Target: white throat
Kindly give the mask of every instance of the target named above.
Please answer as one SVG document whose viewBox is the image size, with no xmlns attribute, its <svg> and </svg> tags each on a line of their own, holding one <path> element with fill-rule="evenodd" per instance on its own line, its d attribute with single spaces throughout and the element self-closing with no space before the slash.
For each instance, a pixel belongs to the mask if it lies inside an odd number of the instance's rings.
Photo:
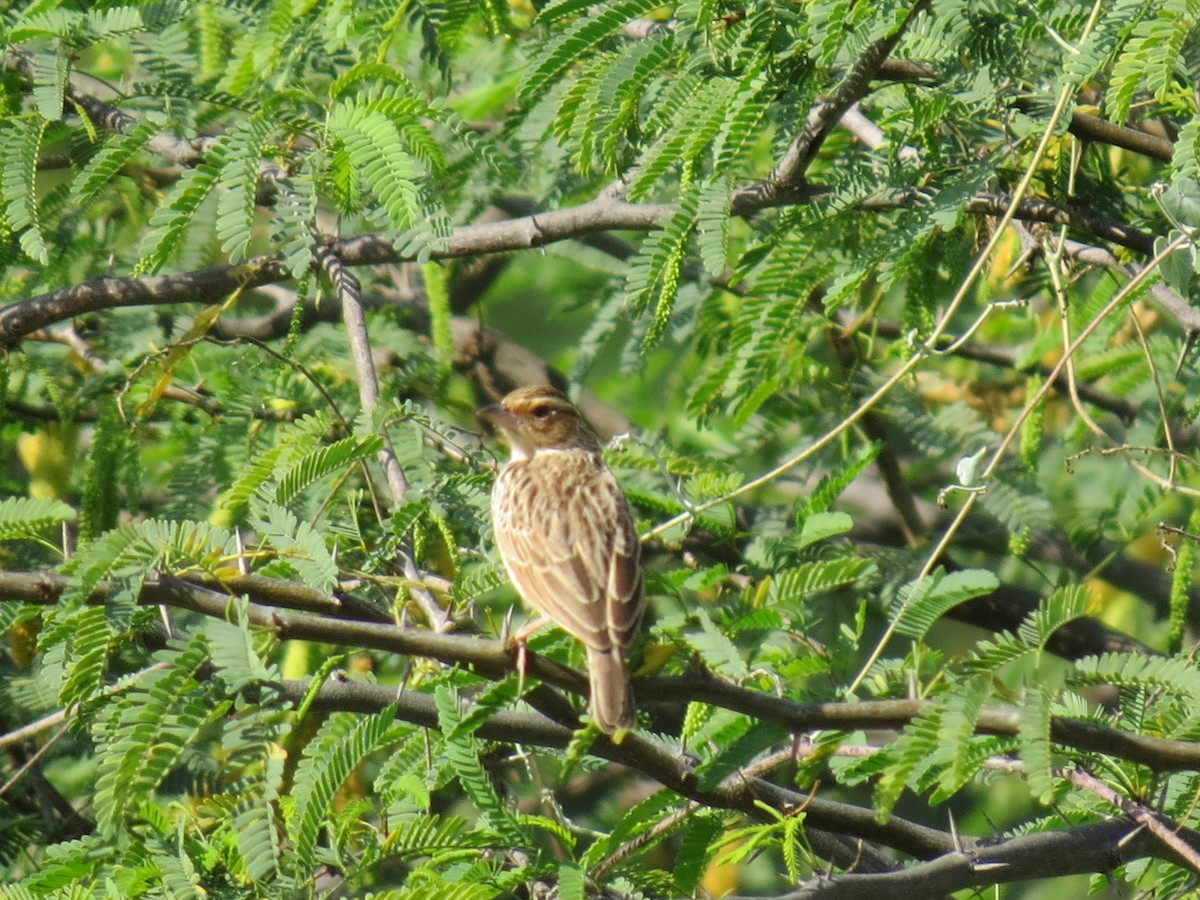
<svg viewBox="0 0 1200 900">
<path fill-rule="evenodd" d="M 555 447 L 549 447 L 535 448 L 521 445 L 517 442 L 513 442 L 511 446 L 510 462 L 515 462 L 527 460 L 536 455 L 542 456 L 556 454 L 576 452 L 570 449 Z"/>
</svg>

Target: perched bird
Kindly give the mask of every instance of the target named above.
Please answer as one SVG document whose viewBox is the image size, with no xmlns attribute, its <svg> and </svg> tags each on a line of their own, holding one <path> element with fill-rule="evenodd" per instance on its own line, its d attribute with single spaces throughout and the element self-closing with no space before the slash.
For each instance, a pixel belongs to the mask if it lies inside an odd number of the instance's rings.
<svg viewBox="0 0 1200 900">
<path fill-rule="evenodd" d="M 628 504 L 615 478 L 601 458 L 599 442 L 567 397 L 555 388 L 541 386 L 517 389 L 498 404 L 481 409 L 479 415 L 505 433 L 511 448 L 511 458 L 498 474 L 492 494 L 492 513 L 496 541 L 508 575 L 525 603 L 582 642 L 586 650 L 592 715 L 600 730 L 619 742 L 635 723 L 635 713 L 624 652 L 640 626 L 645 607 L 639 541 Z"/>
</svg>

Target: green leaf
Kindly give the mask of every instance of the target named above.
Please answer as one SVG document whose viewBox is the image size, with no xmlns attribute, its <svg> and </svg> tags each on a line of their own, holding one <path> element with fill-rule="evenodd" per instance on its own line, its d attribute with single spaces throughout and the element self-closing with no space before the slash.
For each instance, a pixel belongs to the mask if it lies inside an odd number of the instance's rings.
<svg viewBox="0 0 1200 900">
<path fill-rule="evenodd" d="M 983 761 L 972 754 L 971 749 L 975 741 L 975 726 L 983 705 L 991 695 L 991 682 L 984 678 L 975 678 L 968 681 L 944 699 L 943 711 L 939 724 L 938 746 L 933 760 L 934 766 L 943 767 L 937 778 L 937 788 L 930 798 L 931 803 L 940 803 L 956 793 L 979 768 Z"/>
<path fill-rule="evenodd" d="M 784 727 L 755 723 L 749 727 L 741 726 L 745 731 L 731 740 L 722 735 L 714 739 L 714 743 L 720 748 L 715 755 L 697 767 L 695 771 L 698 789 L 704 791 L 714 789 L 723 779 L 747 765 L 765 751 L 787 739 L 789 733 Z"/>
<path fill-rule="evenodd" d="M 246 258 L 255 216 L 259 179 L 259 166 L 271 129 L 270 124 L 258 115 L 241 122 L 225 137 L 222 148 L 224 159 L 217 187 L 220 191 L 217 203 L 215 230 L 218 239 L 222 240 L 222 251 L 227 254 L 231 263 L 238 263 Z"/>
<path fill-rule="evenodd" d="M 382 446 L 382 439 L 375 434 L 361 437 L 346 438 L 306 453 L 283 470 L 279 475 L 273 498 L 275 503 L 281 505 L 289 504 L 304 490 L 328 475 L 344 471 L 352 465 L 373 456 Z"/>
<path fill-rule="evenodd" d="M 111 578 L 128 581 L 134 596 L 142 580 L 153 570 L 172 571 L 176 568 L 197 568 L 205 572 L 219 568 L 234 551 L 235 544 L 229 530 L 199 522 L 150 519 L 136 524 L 117 528 L 82 546 L 63 568 L 73 582 L 63 601 L 78 604 L 86 602 L 104 579 Z"/>
<path fill-rule="evenodd" d="M 732 177 L 724 176 L 705 185 L 700 189 L 697 202 L 696 221 L 697 244 L 704 269 L 713 277 L 721 276 L 726 269 L 730 226 L 730 194 L 732 186 Z"/>
<path fill-rule="evenodd" d="M 921 712 L 904 727 L 895 742 L 875 761 L 875 765 L 887 765 L 882 771 L 873 796 L 877 817 L 880 821 L 886 821 L 904 789 L 915 775 L 931 763 L 937 750 L 940 736 L 943 710 L 940 706 L 931 706 Z"/>
<path fill-rule="evenodd" d="M 806 519 L 812 515 L 827 512 L 834 501 L 875 459 L 882 450 L 882 444 L 872 443 L 861 446 L 854 451 L 850 458 L 834 471 L 822 477 L 815 488 L 811 491 L 797 515 L 798 524 L 803 522 L 802 531 L 807 528 Z"/>
<path fill-rule="evenodd" d="M 1200 699 L 1200 669 L 1190 660 L 1185 658 L 1153 657 L 1130 653 L 1107 653 L 1078 660 L 1069 674 L 1071 684 L 1109 684 L 1131 689 L 1142 688 L 1172 693 L 1193 700 Z"/>
<path fill-rule="evenodd" d="M 853 520 L 848 514 L 841 512 L 822 512 L 805 517 L 800 533 L 796 539 L 796 548 L 800 549 L 835 536 L 846 533 L 853 527 Z"/>
<path fill-rule="evenodd" d="M 900 633 L 918 640 L 922 639 L 932 625 L 948 611 L 961 603 L 990 593 L 999 587 L 999 581 L 991 571 L 971 569 L 945 574 L 940 567 L 933 574 L 902 586 L 889 614 L 896 620 L 895 628 Z"/>
<path fill-rule="evenodd" d="M 201 635 L 184 646 L 176 646 L 158 655 L 166 667 L 147 671 L 92 729 L 98 749 L 95 801 L 97 827 L 108 835 L 127 826 L 127 821 L 180 761 L 181 754 L 199 735 L 207 723 L 220 720 L 229 706 L 227 702 L 216 702 L 199 689 L 195 676 L 206 659 L 206 643 Z"/>
<path fill-rule="evenodd" d="M 678 803 L 678 797 L 670 790 L 659 790 L 633 805 L 622 813 L 617 823 L 608 835 L 599 837 L 586 849 L 579 861 L 581 868 L 588 870 L 619 849 L 629 844 L 637 837 L 640 847 L 667 835 L 654 831 L 668 811 Z"/>
<path fill-rule="evenodd" d="M 104 607 L 84 607 L 70 615 L 70 631 L 65 661 L 64 680 L 59 692 L 59 699 L 62 704 L 69 707 L 93 698 L 101 688 L 108 656 L 116 635 L 108 621 Z"/>
<path fill-rule="evenodd" d="M 294 566 L 304 583 L 311 587 L 328 592 L 334 589 L 338 582 L 338 567 L 325 543 L 325 537 L 310 524 L 302 521 L 287 508 L 274 503 L 265 503 L 258 512 L 253 524 L 263 537 L 290 565 Z"/>
<path fill-rule="evenodd" d="M 422 280 L 425 287 L 428 307 L 430 314 L 430 335 L 437 353 L 436 362 L 441 382 L 449 376 L 455 352 L 452 334 L 452 315 L 446 273 L 439 264 L 430 262 L 422 266 Z"/>
<path fill-rule="evenodd" d="M 9 230 L 18 234 L 21 249 L 31 259 L 43 265 L 49 264 L 49 251 L 42 235 L 36 186 L 37 162 L 47 121 L 40 116 L 29 115 L 7 118 L 4 131 L 0 138 L 0 199 Z"/>
<path fill-rule="evenodd" d="M 637 316 L 653 304 L 654 311 L 641 342 L 641 351 L 644 355 L 657 344 L 668 327 L 676 298 L 686 249 L 695 226 L 696 195 L 690 192 L 679 208 L 662 222 L 662 228 L 652 233 L 631 265 L 627 282 L 628 305 L 631 312 Z"/>
<path fill-rule="evenodd" d="M 1021 720 L 1018 732 L 1019 742 L 1018 751 L 1024 766 L 1027 782 L 1033 798 L 1041 803 L 1049 803 L 1053 799 L 1056 780 L 1053 774 L 1052 746 L 1050 740 L 1051 704 L 1052 700 L 1049 690 L 1031 685 L 1021 709 Z"/>
<path fill-rule="evenodd" d="M 587 895 L 584 873 L 574 863 L 564 862 L 558 866 L 558 888 L 556 896 L 561 900 L 583 900 Z"/>
<path fill-rule="evenodd" d="M 875 565 L 868 560 L 847 558 L 806 563 L 779 573 L 770 578 L 767 599 L 769 605 L 793 606 L 811 597 L 840 586 L 853 584 L 875 570 Z"/>
<path fill-rule="evenodd" d="M 76 518 L 76 511 L 61 501 L 11 497 L 0 501 L 0 540 L 32 539 L 42 537 L 48 531 Z"/>
<path fill-rule="evenodd" d="M 305 749 L 304 756 L 297 768 L 293 790 L 294 807 L 287 821 L 289 837 L 294 843 L 297 874 L 309 873 L 316 853 L 318 838 L 338 789 L 369 754 L 384 749 L 397 740 L 400 734 L 393 727 L 396 707 L 389 707 L 376 715 L 360 717 L 340 712 L 329 718 Z"/>
<path fill-rule="evenodd" d="M 1088 609 L 1088 590 L 1086 585 L 1070 585 L 1057 590 L 1049 597 L 1039 602 L 1038 607 L 1018 628 L 1018 637 L 1029 646 L 1041 649 L 1058 629 L 1072 620 L 1085 616 Z"/>
<path fill-rule="evenodd" d="M 456 775 L 461 786 L 483 815 L 485 825 L 516 847 L 525 847 L 529 842 L 528 836 L 496 792 L 491 780 L 480 761 L 478 747 L 471 735 L 446 739 L 444 757 Z M 437 687 L 435 695 L 438 711 L 439 729 L 446 735 L 458 732 L 462 717 L 456 695 L 445 686 Z"/>
<path fill-rule="evenodd" d="M 134 269 L 135 274 L 153 273 L 160 270 L 180 248 L 189 229 L 193 225 L 198 210 L 216 186 L 223 167 L 222 153 L 219 141 L 211 147 L 205 162 L 190 170 L 186 170 L 165 198 L 150 220 L 150 230 L 143 239 L 139 248 L 140 260 Z"/>
<path fill-rule="evenodd" d="M 606 5 L 600 5 L 594 15 L 585 16 L 544 44 L 538 56 L 532 61 L 520 91 L 527 104 L 531 104 L 558 79 L 561 74 L 622 25 L 631 19 L 649 12 L 660 4 L 655 0 L 619 0 Z"/>
<path fill-rule="evenodd" d="M 694 895 L 715 851 L 717 838 L 722 834 L 726 827 L 721 814 L 699 811 L 688 817 L 683 837 L 679 844 L 672 871 L 674 881 L 682 895 Z"/>
<path fill-rule="evenodd" d="M 33 60 L 34 84 L 33 93 L 40 115 L 48 121 L 59 121 L 63 115 L 65 90 L 69 71 L 69 55 L 62 46 L 55 46 L 52 53 L 37 54 Z"/>
<path fill-rule="evenodd" d="M 702 658 L 706 666 L 736 681 L 747 676 L 748 668 L 739 648 L 726 635 L 722 633 L 704 608 L 699 607 L 694 611 L 701 627 L 700 633 L 693 631 L 686 635 L 687 642 Z"/>
</svg>

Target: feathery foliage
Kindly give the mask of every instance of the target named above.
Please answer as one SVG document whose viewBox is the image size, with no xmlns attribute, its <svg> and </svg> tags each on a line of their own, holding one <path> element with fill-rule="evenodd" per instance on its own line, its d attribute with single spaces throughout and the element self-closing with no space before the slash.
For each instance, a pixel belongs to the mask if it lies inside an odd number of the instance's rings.
<svg viewBox="0 0 1200 900">
<path fill-rule="evenodd" d="M 47 1 L 0 8 L 0 631 L 0 883 L 0 897 L 344 897 L 678 896 L 856 890 L 861 876 L 885 894 L 910 875 L 936 896 L 1015 891 L 1006 881 L 1101 873 L 1127 895 L 1168 898 L 1195 892 L 1200 840 L 1196 566 L 1200 188 L 1200 5 L 1194 0 L 1067 2 L 680 0 L 420 0 L 372 3 Z M 523 614 L 493 547 L 488 495 L 500 457 L 471 412 L 516 385 L 560 378 L 606 445 L 641 532 L 650 612 L 629 654 L 639 725 L 619 746 L 581 724 L 584 651 L 558 630 L 513 647 Z M 946 880 L 950 852 L 972 860 L 969 884 Z"/>
</svg>

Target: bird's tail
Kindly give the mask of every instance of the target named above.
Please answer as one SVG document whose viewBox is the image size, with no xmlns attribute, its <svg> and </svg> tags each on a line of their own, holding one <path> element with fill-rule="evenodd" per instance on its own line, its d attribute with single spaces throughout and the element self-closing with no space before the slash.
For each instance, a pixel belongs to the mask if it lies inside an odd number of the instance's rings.
<svg viewBox="0 0 1200 900">
<path fill-rule="evenodd" d="M 606 650 L 587 649 L 591 696 L 591 713 L 600 730 L 611 737 L 614 743 L 619 743 L 636 724 L 634 703 L 623 648 L 613 647 Z"/>
</svg>

